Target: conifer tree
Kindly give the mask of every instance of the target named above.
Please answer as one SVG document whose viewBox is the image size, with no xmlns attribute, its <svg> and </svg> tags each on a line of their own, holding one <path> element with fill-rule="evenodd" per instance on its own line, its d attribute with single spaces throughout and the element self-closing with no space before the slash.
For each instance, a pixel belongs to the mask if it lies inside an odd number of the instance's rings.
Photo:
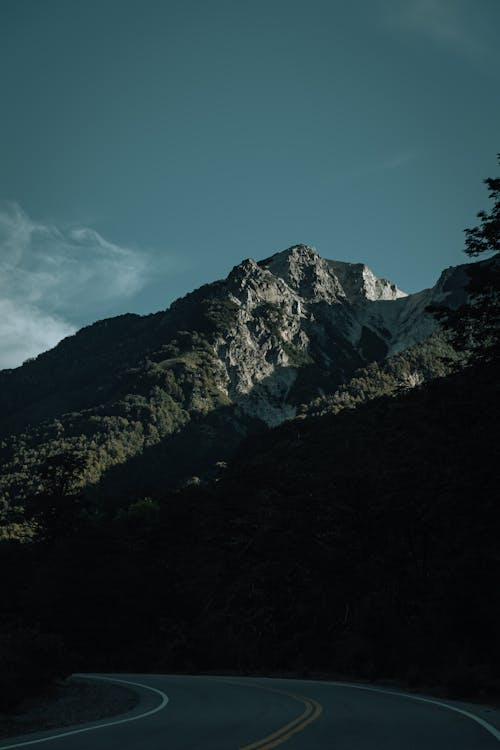
<svg viewBox="0 0 500 750">
<path fill-rule="evenodd" d="M 482 210 L 476 216 L 480 221 L 478 225 L 464 230 L 466 237 L 464 252 L 471 257 L 490 256 L 468 268 L 470 279 L 467 288 L 469 299 L 467 303 L 452 311 L 444 308 L 433 308 L 434 312 L 450 335 L 451 341 L 457 348 L 466 352 L 469 361 L 498 359 L 500 347 L 499 337 L 500 319 L 500 258 L 498 254 L 500 250 L 500 178 L 488 178 L 483 181 L 488 187 L 489 198 L 493 201 L 493 206 L 489 212 Z M 500 166 L 500 153 L 497 159 Z"/>
</svg>

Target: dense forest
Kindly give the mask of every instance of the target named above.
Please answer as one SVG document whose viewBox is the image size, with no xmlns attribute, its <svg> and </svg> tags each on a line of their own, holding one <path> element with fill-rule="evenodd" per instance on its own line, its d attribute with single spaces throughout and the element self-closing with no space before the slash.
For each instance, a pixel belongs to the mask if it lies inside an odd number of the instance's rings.
<svg viewBox="0 0 500 750">
<path fill-rule="evenodd" d="M 498 420 L 498 362 L 490 362 L 391 397 L 384 397 L 338 414 L 295 420 L 246 443 L 219 480 L 155 498 L 143 498 L 118 511 L 95 516 L 82 513 L 75 495 L 73 506 L 45 514 L 46 537 L 36 544 L 2 543 L 1 552 L 10 571 L 3 588 L 4 625 L 28 625 L 41 635 L 21 630 L 7 642 L 12 659 L 17 651 L 27 671 L 33 659 L 47 659 L 52 670 L 65 663 L 51 658 L 62 648 L 58 635 L 72 655 L 70 663 L 79 669 L 189 671 L 217 670 L 307 673 L 313 671 L 366 678 L 399 677 L 416 684 L 447 683 L 454 695 L 498 688 L 500 653 L 496 623 L 500 615 L 499 577 L 496 436 Z"/>
</svg>

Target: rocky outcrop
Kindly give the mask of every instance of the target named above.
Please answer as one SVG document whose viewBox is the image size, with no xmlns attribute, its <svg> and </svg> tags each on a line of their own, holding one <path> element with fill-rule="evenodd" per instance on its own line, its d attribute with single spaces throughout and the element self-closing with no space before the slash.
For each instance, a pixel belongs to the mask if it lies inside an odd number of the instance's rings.
<svg viewBox="0 0 500 750">
<path fill-rule="evenodd" d="M 234 304 L 236 311 L 233 324 L 215 338 L 214 351 L 226 371 L 226 390 L 228 398 L 248 415 L 260 419 L 271 427 L 294 415 L 299 402 L 316 395 L 326 382 L 331 388 L 342 382 L 358 367 L 370 361 L 382 359 L 428 338 L 436 330 L 436 320 L 426 311 L 429 304 L 457 304 L 464 298 L 467 275 L 463 269 L 447 269 L 433 288 L 410 296 L 388 280 L 379 278 L 365 265 L 323 259 L 313 247 L 297 245 L 258 262 L 248 258 L 233 269 L 224 282 L 217 282 L 217 294 Z M 304 386 L 304 370 L 308 373 L 309 387 Z"/>
<path fill-rule="evenodd" d="M 386 300 L 391 301 L 409 296 L 394 284 L 387 280 L 378 277 L 364 264 L 358 264 L 329 260 L 326 262 L 331 270 L 337 277 L 348 300 L 353 303 L 360 300 L 368 300 L 373 301 Z"/>
</svg>

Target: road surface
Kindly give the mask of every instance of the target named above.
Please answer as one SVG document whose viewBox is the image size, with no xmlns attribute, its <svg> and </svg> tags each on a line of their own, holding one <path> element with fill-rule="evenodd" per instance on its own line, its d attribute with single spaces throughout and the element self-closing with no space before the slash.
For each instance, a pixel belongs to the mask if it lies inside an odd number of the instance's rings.
<svg viewBox="0 0 500 750">
<path fill-rule="evenodd" d="M 439 704 L 436 699 L 408 695 L 386 689 L 345 683 L 237 677 L 209 677 L 146 675 L 94 675 L 94 679 L 109 679 L 131 683 L 141 696 L 140 705 L 130 713 L 91 724 L 11 738 L 0 742 L 0 750 L 19 748 L 50 750 L 270 750 L 277 748 L 290 750 L 500 750 L 500 712 L 483 706 L 455 703 Z"/>
</svg>

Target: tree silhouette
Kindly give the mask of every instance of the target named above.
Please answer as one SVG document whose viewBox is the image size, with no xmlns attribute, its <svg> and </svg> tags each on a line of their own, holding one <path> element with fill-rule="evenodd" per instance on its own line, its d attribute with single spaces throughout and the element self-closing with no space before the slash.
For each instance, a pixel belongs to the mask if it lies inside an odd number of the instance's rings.
<svg viewBox="0 0 500 750">
<path fill-rule="evenodd" d="M 440 307 L 431 309 L 448 332 L 455 347 L 466 352 L 469 360 L 489 360 L 498 358 L 499 351 L 500 303 L 499 297 L 500 279 L 500 260 L 498 254 L 500 247 L 500 178 L 488 178 L 483 181 L 488 187 L 489 198 L 493 201 L 493 206 L 489 212 L 482 210 L 476 215 L 480 220 L 479 225 L 464 230 L 466 237 L 464 252 L 472 258 L 492 253 L 494 255 L 468 267 L 469 282 L 466 288 L 469 298 L 467 303 L 454 310 Z M 497 159 L 500 166 L 500 153 Z"/>
<path fill-rule="evenodd" d="M 493 207 L 489 214 L 482 210 L 476 216 L 481 220 L 480 225 L 471 229 L 469 228 L 464 230 L 466 235 L 466 247 L 465 252 L 471 256 L 477 256 L 486 252 L 496 252 L 500 251 L 500 178 L 487 178 L 484 182 L 488 186 L 489 192 L 489 196 L 494 202 Z M 497 157 L 500 166 L 500 152 Z"/>
</svg>

